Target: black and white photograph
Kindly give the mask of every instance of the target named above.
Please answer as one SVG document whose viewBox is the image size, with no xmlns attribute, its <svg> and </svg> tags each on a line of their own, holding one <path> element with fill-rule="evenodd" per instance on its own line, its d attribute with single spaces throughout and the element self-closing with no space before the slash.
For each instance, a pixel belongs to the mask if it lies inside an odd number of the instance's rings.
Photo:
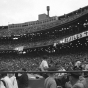
<svg viewBox="0 0 88 88">
<path fill-rule="evenodd" d="M 0 88 L 88 88 L 88 0 L 0 0 Z"/>
</svg>

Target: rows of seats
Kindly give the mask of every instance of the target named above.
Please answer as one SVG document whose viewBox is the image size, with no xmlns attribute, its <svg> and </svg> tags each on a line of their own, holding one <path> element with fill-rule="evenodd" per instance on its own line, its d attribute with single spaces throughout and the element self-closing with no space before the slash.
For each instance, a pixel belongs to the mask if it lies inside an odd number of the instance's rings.
<svg viewBox="0 0 88 88">
<path fill-rule="evenodd" d="M 61 32 L 65 31 L 64 32 L 65 32 L 69 30 L 69 31 L 73 30 L 73 26 L 75 31 L 76 30 L 77 32 L 77 27 L 80 27 L 80 30 L 82 30 L 88 25 L 86 25 L 88 22 L 88 18 L 86 14 L 85 16 L 80 18 L 80 20 L 74 22 L 74 21 L 69 24 L 61 25 L 63 26 L 52 27 L 48 30 L 43 30 L 47 32 L 51 32 L 49 31 L 53 32 L 57 31 L 55 32 L 59 31 L 59 34 L 57 35 L 62 34 Z M 26 36 L 27 35 L 31 37 L 30 35 L 34 36 L 33 35 L 35 36 L 35 35 L 39 34 L 40 35 L 44 34 L 42 33 L 43 31 L 35 32 L 29 33 L 29 30 L 27 29 L 28 30 L 24 29 L 20 29 L 18 30 L 17 28 L 16 31 L 15 29 L 13 33 L 11 30 L 9 30 L 2 32 L 1 30 L 0 35 L 4 34 L 3 35 L 5 36 L 10 35 L 8 36 L 13 35 L 18 35 L 19 33 L 19 36 L 23 36 L 21 34 L 22 31 L 26 33 L 24 34 L 22 34 Z M 42 28 L 42 25 L 39 27 L 43 29 L 45 28 Z M 34 26 L 35 30 L 37 27 Z M 48 27 L 46 25 L 44 27 Z M 33 28 L 32 26 L 31 29 Z M 76 18 L 76 20 L 77 20 L 77 19 Z M 55 23 L 54 22 L 54 24 L 55 24 Z M 58 30 L 55 30 L 56 29 Z M 52 30 L 53 30 L 54 31 L 52 31 Z M 47 34 L 47 33 L 46 32 L 46 34 Z M 64 33 L 64 34 L 65 34 L 66 33 Z M 45 36 L 46 36 L 46 35 L 45 34 Z"/>
<path fill-rule="evenodd" d="M 1 49 L 0 53 L 5 54 L 3 53 L 8 53 L 6 54 L 11 53 L 17 53 L 17 51 L 19 55 L 19 53 L 24 54 L 26 54 L 24 55 L 29 54 L 36 53 L 34 54 L 44 53 L 49 54 L 50 53 L 54 53 L 63 52 L 63 53 L 69 50 L 70 51 L 74 51 L 76 49 L 88 48 L 88 37 L 84 37 L 80 39 L 79 39 L 66 43 L 60 43 L 60 40 L 56 39 L 53 39 L 52 41 L 52 39 L 48 41 L 49 40 L 45 41 L 32 43 L 25 42 L 27 43 L 22 42 L 24 43 L 20 43 L 20 42 L 16 44 L 15 43 L 13 44 L 6 44 L 8 43 L 1 45 L 0 44 L 0 49 Z M 22 47 L 24 48 L 21 48 Z M 5 51 L 6 50 L 8 51 Z"/>
<path fill-rule="evenodd" d="M 53 28 L 54 27 L 64 24 L 78 18 L 80 16 L 78 15 L 71 17 L 60 20 L 56 20 L 55 22 L 51 22 L 46 24 L 43 24 L 39 26 L 32 26 L 28 28 L 23 28 L 12 30 L 10 30 L 10 32 L 13 36 L 13 33 L 15 35 L 19 34 L 18 35 L 22 34 L 21 35 L 28 33 L 36 32 L 39 31 Z M 17 33 L 17 31 L 18 31 L 18 32 Z"/>
<path fill-rule="evenodd" d="M 51 45 L 55 43 L 55 42 L 59 42 L 59 40 L 65 37 L 73 35 L 77 33 L 77 34 L 84 31 L 88 30 L 87 27 L 88 29 L 88 19 L 87 15 L 83 17 L 74 22 L 70 23 L 66 25 L 60 26 L 62 27 L 57 27 L 46 31 L 42 31 L 40 32 L 27 34 L 23 36 L 17 36 L 18 40 L 17 38 L 17 40 L 12 39 L 16 37 L 16 36 L 14 36 L 10 38 L 6 37 L 8 38 L 5 37 L 0 39 L 1 43 L 0 41 L 0 49 L 14 49 L 15 47 L 22 46 L 26 46 L 26 48 L 30 48 L 35 47 Z"/>
</svg>

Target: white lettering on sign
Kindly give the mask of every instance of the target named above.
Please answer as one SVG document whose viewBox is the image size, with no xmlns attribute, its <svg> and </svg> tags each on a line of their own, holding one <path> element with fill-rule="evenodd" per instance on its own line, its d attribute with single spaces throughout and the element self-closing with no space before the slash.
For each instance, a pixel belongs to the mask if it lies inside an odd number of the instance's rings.
<svg viewBox="0 0 88 88">
<path fill-rule="evenodd" d="M 65 41 L 62 43 L 67 43 L 75 40 L 78 39 L 88 36 L 88 31 L 84 31 L 86 32 L 81 32 L 83 33 L 76 34 L 72 36 L 65 38 L 62 40 L 60 41 Z"/>
</svg>

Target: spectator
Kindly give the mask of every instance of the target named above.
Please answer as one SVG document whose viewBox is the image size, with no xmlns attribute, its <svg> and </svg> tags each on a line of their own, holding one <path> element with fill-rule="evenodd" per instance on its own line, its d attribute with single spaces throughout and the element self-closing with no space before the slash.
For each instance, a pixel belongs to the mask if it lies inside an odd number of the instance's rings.
<svg viewBox="0 0 88 88">
<path fill-rule="evenodd" d="M 66 88 L 84 88 L 84 86 L 79 79 L 79 78 L 81 75 L 81 73 L 70 73 L 69 76 L 69 81 L 70 82 L 66 83 L 65 87 L 66 85 Z M 81 68 L 74 67 L 73 70 L 75 71 L 79 71 L 80 69 Z"/>
<path fill-rule="evenodd" d="M 18 84 L 19 83 L 20 88 L 23 88 L 28 87 L 28 83 L 29 81 L 27 73 L 22 73 L 21 77 L 20 75 L 18 82 L 19 80 Z M 22 68 L 22 71 L 26 72 L 26 69 L 24 68 Z"/>
<path fill-rule="evenodd" d="M 84 86 L 84 88 L 88 88 L 88 77 L 86 77 L 82 82 L 82 83 Z"/>
<path fill-rule="evenodd" d="M 40 71 L 46 71 L 47 67 L 48 69 L 48 64 L 46 58 L 47 60 L 47 57 L 43 57 L 43 59 L 39 67 Z"/>
<path fill-rule="evenodd" d="M 16 80 L 20 80 L 19 79 L 18 73 L 15 73 Z"/>
<path fill-rule="evenodd" d="M 56 82 L 54 78 L 54 73 L 49 73 L 48 75 L 50 76 L 46 78 L 44 84 L 45 88 L 57 88 L 57 86 Z M 56 68 L 52 67 L 51 67 L 47 70 L 50 71 L 56 71 Z"/>
<path fill-rule="evenodd" d="M 10 77 L 8 78 L 10 78 L 12 83 L 14 87 L 14 88 L 18 88 L 18 84 L 16 79 L 15 74 L 11 73 L 7 75 Z"/>
<path fill-rule="evenodd" d="M 79 67 L 80 65 L 81 67 L 81 61 L 77 61 L 75 64 L 75 66 Z"/>
<path fill-rule="evenodd" d="M 88 64 L 85 65 L 85 70 L 83 71 L 88 71 Z M 84 77 L 88 77 L 88 72 L 86 72 L 85 74 L 84 72 Z"/>
<path fill-rule="evenodd" d="M 14 87 L 11 80 L 10 79 L 7 75 L 7 73 L 2 73 L 1 76 L 1 80 L 3 83 L 5 88 L 14 88 Z M 7 71 L 4 69 L 0 70 L 3 71 Z M 0 86 L 0 88 L 1 88 L 1 87 Z M 2 86 L 2 88 L 3 88 L 3 87 Z"/>
<path fill-rule="evenodd" d="M 88 73 L 86 72 L 84 75 L 85 79 L 83 80 L 82 81 L 82 82 L 84 86 L 84 88 L 88 88 Z M 88 63 L 85 67 L 85 71 L 87 71 L 88 71 Z"/>
<path fill-rule="evenodd" d="M 67 70 L 63 69 L 65 68 L 61 66 L 59 70 L 57 71 L 63 71 L 63 72 Z M 67 73 L 58 73 L 57 72 L 58 76 L 63 76 Z"/>
<path fill-rule="evenodd" d="M 39 67 L 40 71 L 45 72 L 43 71 L 47 71 L 48 67 L 49 67 L 46 59 L 48 58 L 44 56 L 42 61 Z M 39 74 L 45 78 L 47 78 L 49 76 L 45 73 L 41 73 Z"/>
</svg>

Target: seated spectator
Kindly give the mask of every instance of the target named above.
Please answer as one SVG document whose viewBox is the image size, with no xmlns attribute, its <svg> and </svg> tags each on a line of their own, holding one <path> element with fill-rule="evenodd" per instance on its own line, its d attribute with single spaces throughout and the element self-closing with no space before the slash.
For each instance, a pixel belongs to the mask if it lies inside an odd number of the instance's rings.
<svg viewBox="0 0 88 88">
<path fill-rule="evenodd" d="M 65 68 L 61 66 L 59 70 L 57 71 L 67 71 L 64 69 Z M 55 73 L 59 75 L 57 76 L 63 76 L 67 73 Z"/>
<path fill-rule="evenodd" d="M 75 68 L 77 65 L 77 67 L 81 67 L 81 61 L 77 61 L 75 64 Z"/>
<path fill-rule="evenodd" d="M 44 84 L 45 88 L 57 88 L 57 86 L 56 82 L 54 78 L 54 73 L 48 73 L 49 77 L 46 78 Z M 47 70 L 50 71 L 56 71 L 56 68 L 52 67 L 51 67 Z"/>
</svg>

